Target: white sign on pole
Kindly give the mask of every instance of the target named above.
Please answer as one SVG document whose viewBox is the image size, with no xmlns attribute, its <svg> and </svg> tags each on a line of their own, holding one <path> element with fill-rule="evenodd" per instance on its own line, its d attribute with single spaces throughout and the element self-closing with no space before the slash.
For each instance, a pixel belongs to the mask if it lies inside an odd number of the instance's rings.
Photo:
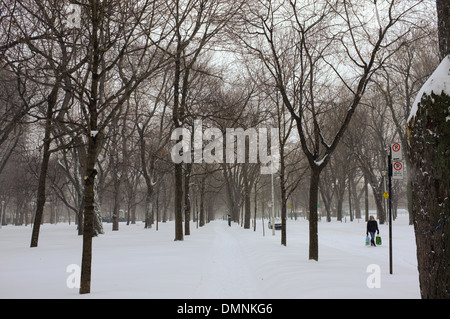
<svg viewBox="0 0 450 319">
<path fill-rule="evenodd" d="M 404 169 L 403 163 L 398 161 L 394 161 L 392 165 L 392 178 L 397 180 L 402 179 L 403 179 Z"/>
<path fill-rule="evenodd" d="M 402 147 L 401 143 L 394 143 L 391 145 L 392 155 L 392 161 L 394 162 L 400 160 L 402 160 Z"/>
</svg>

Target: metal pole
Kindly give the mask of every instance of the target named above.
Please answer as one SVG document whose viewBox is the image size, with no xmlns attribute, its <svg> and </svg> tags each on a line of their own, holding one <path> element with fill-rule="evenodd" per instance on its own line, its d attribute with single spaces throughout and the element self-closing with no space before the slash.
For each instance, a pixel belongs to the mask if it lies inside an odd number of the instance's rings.
<svg viewBox="0 0 450 319">
<path fill-rule="evenodd" d="M 389 208 L 389 260 L 390 274 L 393 274 L 392 252 L 392 177 L 393 173 L 392 160 L 392 147 L 390 147 L 388 163 L 389 177 L 389 198 L 388 196 L 389 202 L 388 200 Z"/>
</svg>

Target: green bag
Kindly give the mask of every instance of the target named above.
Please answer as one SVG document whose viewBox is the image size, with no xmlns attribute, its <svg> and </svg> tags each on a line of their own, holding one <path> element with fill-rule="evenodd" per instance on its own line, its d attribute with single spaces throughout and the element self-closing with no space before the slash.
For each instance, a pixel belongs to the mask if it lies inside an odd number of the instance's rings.
<svg viewBox="0 0 450 319">
<path fill-rule="evenodd" d="M 376 237 L 376 243 L 377 245 L 381 245 L 382 244 L 382 240 L 380 236 L 378 234 Z"/>
</svg>

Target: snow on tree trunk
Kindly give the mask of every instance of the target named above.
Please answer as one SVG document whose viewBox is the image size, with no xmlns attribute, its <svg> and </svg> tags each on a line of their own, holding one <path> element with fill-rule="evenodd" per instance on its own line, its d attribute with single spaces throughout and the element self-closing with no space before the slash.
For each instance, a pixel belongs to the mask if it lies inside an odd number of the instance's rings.
<svg viewBox="0 0 450 319">
<path fill-rule="evenodd" d="M 411 160 L 413 211 L 420 285 L 422 298 L 450 298 L 450 54 L 442 62 L 420 91 L 408 120 L 409 149 Z"/>
</svg>

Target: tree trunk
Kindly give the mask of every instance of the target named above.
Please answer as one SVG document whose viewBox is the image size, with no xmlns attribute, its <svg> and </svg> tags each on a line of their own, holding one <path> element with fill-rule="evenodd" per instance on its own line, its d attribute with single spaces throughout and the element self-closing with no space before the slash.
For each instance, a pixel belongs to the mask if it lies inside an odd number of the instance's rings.
<svg viewBox="0 0 450 319">
<path fill-rule="evenodd" d="M 320 192 L 323 204 L 326 211 L 326 220 L 327 222 L 331 222 L 331 205 L 333 194 L 331 191 L 327 190 L 326 191 L 324 187 L 320 187 Z"/>
<path fill-rule="evenodd" d="M 437 0 L 436 3 L 437 9 L 438 23 L 439 45 L 439 49 L 442 61 L 446 56 L 450 54 L 450 4 L 448 0 Z"/>
<path fill-rule="evenodd" d="M 98 185 L 97 181 L 94 185 L 94 226 L 93 236 L 97 236 L 100 234 L 104 234 L 102 218 L 101 211 L 101 205 L 99 197 Z"/>
<path fill-rule="evenodd" d="M 253 226 L 255 232 L 256 230 L 256 225 L 257 209 L 257 181 L 255 181 L 254 188 L 254 217 Z"/>
<path fill-rule="evenodd" d="M 43 143 L 43 153 L 39 177 L 37 195 L 37 202 L 35 215 L 32 234 L 30 247 L 37 247 L 40 229 L 41 221 L 42 223 L 43 212 L 46 200 L 46 181 L 50 155 L 51 134 L 53 111 L 54 106 L 56 105 L 58 92 L 58 86 L 59 85 L 55 84 L 48 98 L 46 117 L 45 130 Z"/>
<path fill-rule="evenodd" d="M 152 202 L 152 192 L 153 194 L 152 187 L 147 187 L 146 199 L 145 204 L 145 223 L 144 228 L 151 228 L 151 220 Z"/>
<path fill-rule="evenodd" d="M 286 189 L 285 172 L 285 167 L 284 158 L 280 157 L 280 181 L 281 203 L 281 222 L 282 226 L 281 231 L 281 245 L 286 246 L 287 246 L 287 193 Z M 284 156 L 284 152 L 283 155 L 281 156 Z"/>
<path fill-rule="evenodd" d="M 118 171 L 115 168 L 113 171 L 113 183 L 114 193 L 113 191 L 114 200 L 112 222 L 112 230 L 114 231 L 118 231 L 119 229 L 120 206 L 121 201 L 120 196 L 120 184 L 121 184 L 120 180 L 117 176 Z"/>
<path fill-rule="evenodd" d="M 81 236 L 83 235 L 84 231 L 84 190 L 83 193 L 80 199 L 79 198 L 79 203 L 77 217 L 77 225 L 78 235 Z"/>
<path fill-rule="evenodd" d="M 250 184 L 248 173 L 249 175 L 249 167 L 248 163 L 244 163 L 243 166 L 243 174 L 244 200 L 244 211 L 243 209 L 244 217 L 244 229 L 250 229 L 250 218 L 251 212 L 250 203 L 251 183 Z M 245 153 L 248 154 L 248 152 Z"/>
<path fill-rule="evenodd" d="M 204 201 L 205 201 L 204 197 L 205 191 L 205 179 L 203 176 L 201 180 L 200 193 L 200 206 L 199 221 L 199 226 L 202 227 L 205 225 L 205 211 L 204 207 L 205 205 Z"/>
<path fill-rule="evenodd" d="M 337 191 L 337 221 L 343 222 L 342 221 L 343 213 L 342 215 L 343 210 L 344 192 L 345 190 L 344 185 L 339 185 Z"/>
<path fill-rule="evenodd" d="M 449 215 L 450 207 L 450 134 L 450 108 L 450 96 L 432 94 L 432 96 L 423 96 L 416 116 L 409 124 L 410 133 L 409 138 L 409 149 L 412 168 L 412 190 L 414 225 L 416 236 L 417 254 L 420 286 L 422 298 L 439 299 L 450 298 L 450 219 Z"/>
<path fill-rule="evenodd" d="M 94 232 L 94 206 L 95 198 L 94 189 L 95 179 L 97 172 L 95 169 L 95 159 L 97 151 L 97 146 L 94 138 L 90 138 L 89 142 L 87 160 L 87 166 L 85 180 L 85 196 L 83 236 L 83 241 L 82 262 L 81 271 L 80 294 L 90 293 L 91 275 L 92 247 L 92 239 Z"/>
<path fill-rule="evenodd" d="M 381 189 L 377 189 L 376 187 L 372 187 L 374 197 L 377 209 L 377 217 L 379 220 L 380 224 L 385 224 L 386 220 L 386 214 L 384 208 L 383 201 L 383 197 L 381 191 Z"/>
<path fill-rule="evenodd" d="M 348 194 L 349 208 L 349 212 L 350 220 L 352 223 L 353 219 L 352 202 L 352 180 L 352 176 L 349 175 L 348 186 Z"/>
<path fill-rule="evenodd" d="M 82 258 L 80 288 L 79 293 L 82 294 L 90 293 L 91 279 L 92 245 L 92 239 L 94 232 L 94 213 L 95 193 L 94 189 L 97 172 L 95 168 L 98 148 L 97 141 L 97 135 L 92 135 L 92 131 L 97 131 L 98 127 L 98 114 L 99 84 L 100 78 L 99 71 L 101 56 L 99 45 L 98 33 L 100 26 L 100 22 L 101 10 L 98 6 L 98 2 L 93 2 L 92 9 L 92 16 L 91 20 L 92 24 L 92 58 L 91 77 L 92 75 L 88 108 L 89 114 L 89 122 L 87 126 L 89 130 L 86 166 L 86 171 L 84 179 L 84 220 Z"/>
<path fill-rule="evenodd" d="M 186 163 L 186 167 L 184 185 L 185 190 L 184 195 L 184 212 L 185 220 L 184 229 L 185 235 L 190 235 L 190 228 L 191 210 L 190 189 L 190 179 L 192 168 L 192 164 L 190 163 Z"/>
<path fill-rule="evenodd" d="M 368 179 L 366 175 L 364 175 L 364 193 L 365 211 L 365 221 L 366 223 L 369 219 L 369 203 L 368 186 Z"/>
<path fill-rule="evenodd" d="M 317 168 L 312 168 L 311 171 L 310 183 L 309 198 L 309 208 L 310 212 L 309 217 L 309 259 L 318 261 L 318 207 L 319 184 L 320 174 L 320 170 Z"/>
<path fill-rule="evenodd" d="M 184 241 L 183 232 L 183 191 L 183 163 L 174 163 L 174 193 L 174 202 L 175 224 L 175 241 Z M 178 39 L 175 63 L 174 86 L 174 98 L 173 114 L 172 118 L 175 128 L 179 128 L 182 127 L 184 119 L 184 106 L 182 102 L 180 104 L 180 96 L 181 90 L 180 86 L 181 74 L 181 36 L 178 29 L 177 34 Z M 176 143 L 180 143 L 182 137 L 180 136 Z"/>
</svg>

